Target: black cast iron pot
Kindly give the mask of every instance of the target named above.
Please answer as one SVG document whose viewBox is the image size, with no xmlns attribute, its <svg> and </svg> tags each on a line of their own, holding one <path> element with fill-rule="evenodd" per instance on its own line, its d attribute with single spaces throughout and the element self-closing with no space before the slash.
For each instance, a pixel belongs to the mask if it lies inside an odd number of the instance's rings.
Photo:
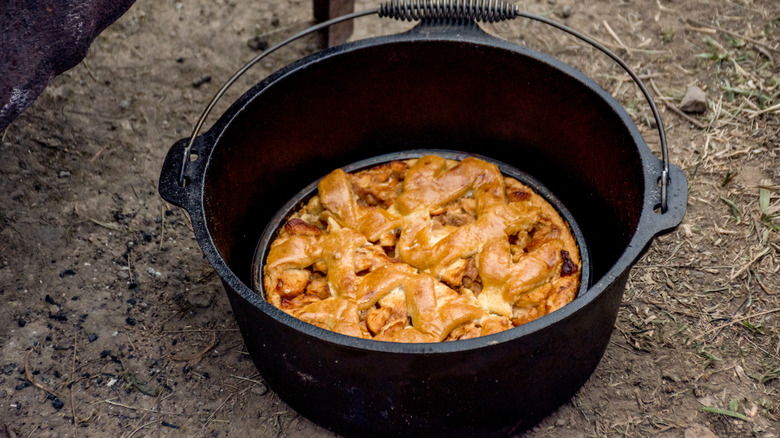
<svg viewBox="0 0 780 438">
<path fill-rule="evenodd" d="M 187 140 L 179 141 L 170 149 L 160 176 L 160 193 L 164 199 L 189 211 L 197 241 L 223 282 L 247 348 L 268 386 L 299 413 L 334 431 L 353 436 L 421 436 L 506 435 L 530 427 L 566 401 L 587 380 L 601 359 L 612 331 L 630 268 L 655 235 L 675 227 L 683 218 L 687 196 L 687 180 L 679 168 L 671 166 L 667 211 L 659 213 L 662 162 L 652 155 L 629 116 L 612 97 L 586 76 L 553 58 L 484 34 L 474 25 L 436 25 L 428 23 L 406 33 L 350 43 L 309 56 L 271 75 L 238 99 L 208 132 L 196 139 L 184 173 L 186 185 L 177 184 Z M 581 229 L 591 253 L 592 286 L 569 305 L 549 315 L 509 331 L 476 339 L 434 344 L 403 344 L 364 340 L 333 333 L 299 321 L 268 304 L 250 288 L 253 253 L 261 233 L 275 212 L 304 186 L 336 168 L 377 155 L 417 148 L 449 149 L 479 154 L 507 163 L 534 176 L 566 205 Z"/>
</svg>

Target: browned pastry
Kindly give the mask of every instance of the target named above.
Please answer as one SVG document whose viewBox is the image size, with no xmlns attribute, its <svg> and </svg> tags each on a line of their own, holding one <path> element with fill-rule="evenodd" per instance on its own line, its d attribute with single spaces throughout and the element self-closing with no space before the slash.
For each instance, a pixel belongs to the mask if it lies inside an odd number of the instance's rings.
<svg viewBox="0 0 780 438">
<path fill-rule="evenodd" d="M 575 299 L 579 287 L 581 263 L 577 246 L 568 226 L 549 202 L 515 179 L 503 176 L 495 165 L 471 157 L 459 162 L 431 155 L 417 159 L 390 162 L 350 175 L 337 168 L 319 183 L 319 193 L 290 218 L 271 245 L 264 269 L 263 286 L 267 300 L 276 307 L 300 319 L 323 328 L 356 337 L 399 342 L 430 342 L 473 338 L 503 331 L 555 311 Z"/>
</svg>

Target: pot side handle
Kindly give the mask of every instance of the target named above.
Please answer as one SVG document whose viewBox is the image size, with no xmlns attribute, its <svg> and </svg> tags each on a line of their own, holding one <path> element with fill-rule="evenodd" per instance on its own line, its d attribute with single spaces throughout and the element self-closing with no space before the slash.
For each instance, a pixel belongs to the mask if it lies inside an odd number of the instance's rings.
<svg viewBox="0 0 780 438">
<path fill-rule="evenodd" d="M 192 175 L 186 175 L 183 178 L 184 183 L 179 185 L 180 169 L 183 154 L 192 152 L 187 152 L 189 140 L 188 138 L 184 138 L 173 144 L 166 155 L 161 171 L 158 188 L 159 193 L 164 200 L 169 203 L 185 209 L 190 213 L 190 198 Z M 195 143 L 201 143 L 202 137 L 198 137 Z"/>
<path fill-rule="evenodd" d="M 646 216 L 653 216 L 646 219 L 647 227 L 651 230 L 653 235 L 658 235 L 670 232 L 680 225 L 682 221 L 687 207 L 688 191 L 688 181 L 682 169 L 675 165 L 671 164 L 669 168 L 669 174 L 667 192 L 667 210 L 661 213 L 661 201 L 656 202 L 652 209 L 646 209 Z M 652 182 L 661 185 L 658 181 L 662 178 L 659 174 L 656 181 Z"/>
</svg>

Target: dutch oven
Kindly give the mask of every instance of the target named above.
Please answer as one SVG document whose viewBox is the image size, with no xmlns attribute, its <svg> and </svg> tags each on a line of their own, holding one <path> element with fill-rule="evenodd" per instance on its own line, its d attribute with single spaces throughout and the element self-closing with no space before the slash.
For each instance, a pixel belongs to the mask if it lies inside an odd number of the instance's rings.
<svg viewBox="0 0 780 438">
<path fill-rule="evenodd" d="M 488 35 L 469 19 L 477 14 L 431 20 L 430 16 L 409 32 L 349 43 L 308 56 L 274 73 L 241 96 L 205 134 L 175 143 L 169 151 L 162 168 L 159 190 L 165 200 L 188 211 L 197 241 L 223 282 L 247 349 L 268 386 L 300 414 L 338 433 L 356 436 L 421 436 L 506 435 L 530 427 L 569 399 L 592 374 L 608 344 L 631 266 L 655 236 L 676 227 L 682 221 L 687 199 L 687 180 L 680 169 L 653 155 L 622 106 L 586 75 L 551 57 Z M 273 307 L 251 288 L 253 255 L 262 232 L 279 208 L 309 183 L 337 168 L 380 155 L 413 149 L 447 149 L 490 157 L 530 174 L 550 190 L 572 213 L 590 250 L 591 286 L 564 308 L 519 327 L 486 337 L 442 343 L 414 344 L 391 343 L 353 338 L 309 325 Z M 407 2 L 392 2 L 385 10 Z M 657 111 L 646 93 L 658 121 Z"/>
</svg>

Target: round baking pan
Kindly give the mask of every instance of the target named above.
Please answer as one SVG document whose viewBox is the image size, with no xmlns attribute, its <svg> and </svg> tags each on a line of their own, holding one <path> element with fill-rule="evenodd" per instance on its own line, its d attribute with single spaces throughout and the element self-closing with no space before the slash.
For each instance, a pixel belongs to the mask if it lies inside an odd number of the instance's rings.
<svg viewBox="0 0 780 438">
<path fill-rule="evenodd" d="M 392 161 L 401 161 L 430 155 L 434 155 L 459 162 L 468 157 L 473 157 L 496 165 L 504 176 L 509 176 L 519 181 L 532 189 L 554 207 L 568 225 L 577 244 L 581 262 L 579 295 L 584 293 L 589 288 L 590 272 L 590 259 L 585 240 L 583 235 L 573 216 L 559 200 L 540 182 L 527 173 L 505 163 L 476 154 L 448 150 L 432 149 L 419 149 L 421 150 L 401 151 L 374 157 L 344 166 L 342 170 L 348 173 L 352 173 Z M 253 259 L 251 277 L 253 281 L 254 290 L 265 298 L 263 283 L 263 268 L 271 244 L 290 217 L 318 193 L 318 185 L 322 177 L 304 188 L 283 205 L 266 226 L 257 245 Z"/>
</svg>

